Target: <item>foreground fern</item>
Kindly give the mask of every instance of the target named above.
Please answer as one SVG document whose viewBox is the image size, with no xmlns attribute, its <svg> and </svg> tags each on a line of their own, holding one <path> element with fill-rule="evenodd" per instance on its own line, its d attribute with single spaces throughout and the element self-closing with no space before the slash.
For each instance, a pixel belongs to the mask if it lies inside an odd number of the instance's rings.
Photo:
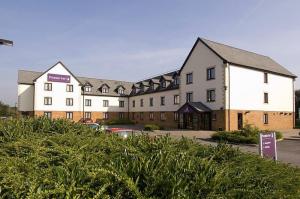
<svg viewBox="0 0 300 199">
<path fill-rule="evenodd" d="M 209 147 L 199 145 L 189 140 L 174 141 L 168 137 L 153 139 L 145 135 L 124 140 L 116 136 L 98 133 L 84 126 L 63 120 L 52 121 L 43 118 L 27 119 L 0 121 L 0 198 L 296 198 L 300 196 L 300 170 L 286 165 L 274 163 L 249 154 L 244 154 L 227 146 Z"/>
</svg>

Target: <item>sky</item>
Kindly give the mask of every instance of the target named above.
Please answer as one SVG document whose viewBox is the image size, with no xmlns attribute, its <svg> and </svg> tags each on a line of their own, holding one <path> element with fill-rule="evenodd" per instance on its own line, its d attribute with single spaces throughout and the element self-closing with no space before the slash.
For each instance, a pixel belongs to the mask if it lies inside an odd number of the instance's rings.
<svg viewBox="0 0 300 199">
<path fill-rule="evenodd" d="M 90 77 L 131 81 L 137 81 L 155 75 L 180 68 L 197 38 L 202 37 L 215 41 L 269 56 L 298 76 L 300 76 L 300 0 L 209 0 L 205 1 L 197 0 L 132 0 L 122 1 L 113 0 L 101 1 L 67 0 L 35 1 L 31 0 L 21 1 L 12 0 L 8 1 L 0 0 L 0 38 L 14 40 L 14 47 L 0 46 L 0 100 L 13 106 L 17 101 L 17 71 L 21 69 L 39 71 L 44 71 L 60 60 L 76 75 Z M 296 80 L 296 88 L 300 88 L 300 81 Z"/>
</svg>

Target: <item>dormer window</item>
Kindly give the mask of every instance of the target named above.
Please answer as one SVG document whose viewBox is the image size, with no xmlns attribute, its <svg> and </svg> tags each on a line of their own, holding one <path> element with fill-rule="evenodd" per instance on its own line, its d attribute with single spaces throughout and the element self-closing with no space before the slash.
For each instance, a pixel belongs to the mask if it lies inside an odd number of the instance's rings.
<svg viewBox="0 0 300 199">
<path fill-rule="evenodd" d="M 118 90 L 118 94 L 124 94 L 124 89 L 120 88 Z"/>
<path fill-rule="evenodd" d="M 84 89 L 85 92 L 91 92 L 92 91 L 92 87 L 90 86 L 85 86 Z"/>
<path fill-rule="evenodd" d="M 180 83 L 179 78 L 177 75 L 174 80 L 174 84 L 177 85 L 179 85 L 179 81 Z"/>
<path fill-rule="evenodd" d="M 162 80 L 161 82 L 161 86 L 162 88 L 166 88 L 166 81 Z"/>
<path fill-rule="evenodd" d="M 154 83 L 151 83 L 150 86 L 150 90 L 154 90 Z"/>
<path fill-rule="evenodd" d="M 102 87 L 102 93 L 108 93 L 109 91 L 110 90 L 106 87 Z"/>
</svg>

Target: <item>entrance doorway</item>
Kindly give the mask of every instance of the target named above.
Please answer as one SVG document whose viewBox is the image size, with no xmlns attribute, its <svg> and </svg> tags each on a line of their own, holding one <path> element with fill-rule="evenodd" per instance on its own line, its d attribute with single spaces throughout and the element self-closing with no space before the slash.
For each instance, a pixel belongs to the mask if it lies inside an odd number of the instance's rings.
<svg viewBox="0 0 300 199">
<path fill-rule="evenodd" d="M 243 127 L 243 113 L 238 113 L 238 118 L 237 116 L 238 122 L 237 120 L 238 124 L 238 130 L 241 130 Z"/>
</svg>

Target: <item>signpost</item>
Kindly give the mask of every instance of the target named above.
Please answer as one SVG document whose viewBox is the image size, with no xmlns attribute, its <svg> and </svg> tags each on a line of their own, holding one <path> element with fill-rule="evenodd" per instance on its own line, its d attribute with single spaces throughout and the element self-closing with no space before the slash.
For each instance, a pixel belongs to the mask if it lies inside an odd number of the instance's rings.
<svg viewBox="0 0 300 199">
<path fill-rule="evenodd" d="M 65 75 L 55 74 L 48 73 L 47 80 L 50 82 L 59 82 L 66 83 L 70 83 L 70 77 L 69 75 Z"/>
<path fill-rule="evenodd" d="M 275 160 L 277 160 L 277 155 L 276 138 L 276 133 L 274 132 L 269 132 L 267 133 L 260 133 L 260 140 L 259 151 L 261 156 L 264 157 L 271 158 Z"/>
</svg>

